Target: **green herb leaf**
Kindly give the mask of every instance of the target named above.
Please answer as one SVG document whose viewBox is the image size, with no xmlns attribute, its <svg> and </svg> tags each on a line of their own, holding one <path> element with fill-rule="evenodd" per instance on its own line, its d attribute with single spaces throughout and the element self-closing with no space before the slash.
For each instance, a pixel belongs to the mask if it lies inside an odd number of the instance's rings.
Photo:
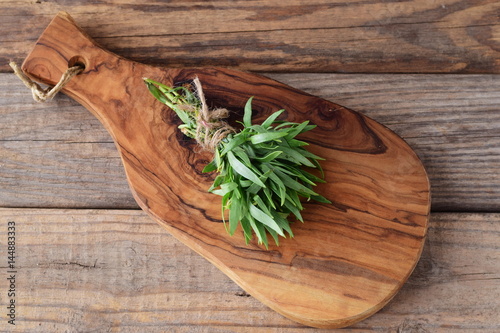
<svg viewBox="0 0 500 333">
<path fill-rule="evenodd" d="M 262 187 L 266 187 L 264 183 L 260 180 L 258 176 L 247 167 L 241 162 L 237 159 L 231 151 L 230 150 L 227 154 L 229 163 L 232 167 L 236 173 L 247 179 L 252 181 Z"/>
<path fill-rule="evenodd" d="M 314 164 L 306 157 L 299 152 L 291 148 L 286 147 L 282 146 L 280 148 L 287 157 L 288 158 L 295 163 L 304 165 L 309 167 L 313 167 L 314 169 Z"/>
<path fill-rule="evenodd" d="M 232 150 L 236 147 L 237 147 L 243 143 L 247 140 L 246 136 L 242 135 L 240 134 L 235 136 L 230 140 L 226 143 L 223 144 L 223 148 L 221 152 L 220 151 L 220 156 L 224 156 L 227 152 Z"/>
<path fill-rule="evenodd" d="M 252 204 L 250 204 L 249 207 L 249 211 L 252 217 L 276 231 L 279 235 L 284 236 L 282 229 L 279 226 L 274 220 L 274 219 Z"/>
<path fill-rule="evenodd" d="M 253 97 L 250 97 L 245 106 L 244 111 L 243 123 L 245 127 L 249 127 L 252 126 L 251 120 L 252 118 L 252 103 Z"/>
<path fill-rule="evenodd" d="M 169 102 L 168 100 L 160 90 L 153 84 L 149 82 L 146 82 L 146 83 L 148 89 L 155 98 L 162 103 L 165 104 Z"/>
<path fill-rule="evenodd" d="M 282 151 L 275 151 L 269 153 L 263 157 L 256 157 L 255 159 L 260 162 L 262 163 L 266 163 L 270 162 L 275 159 L 283 153 Z"/>
<path fill-rule="evenodd" d="M 286 132 L 268 132 L 266 133 L 262 133 L 254 135 L 250 137 L 250 141 L 255 145 L 259 144 L 260 143 L 276 140 L 283 137 L 288 135 L 288 133 Z"/>
<path fill-rule="evenodd" d="M 235 232 L 239 222 L 242 216 L 241 214 L 241 210 L 240 201 L 238 200 L 232 200 L 231 203 L 231 208 L 229 214 L 229 232 L 232 236 Z"/>
<path fill-rule="evenodd" d="M 332 202 L 320 195 L 315 195 L 317 196 L 311 196 L 311 200 L 312 199 L 318 202 L 323 203 L 331 204 Z"/>
<path fill-rule="evenodd" d="M 207 173 L 212 172 L 218 169 L 217 168 L 215 161 L 212 161 L 206 165 L 202 171 L 203 173 Z"/>
<path fill-rule="evenodd" d="M 318 195 L 316 193 L 305 186 L 291 177 L 281 171 L 277 170 L 274 171 L 277 175 L 285 185 L 287 187 L 294 190 L 304 194 L 314 195 Z"/>
<path fill-rule="evenodd" d="M 275 112 L 264 121 L 261 126 L 266 129 L 268 129 L 275 121 L 285 110 L 283 109 Z"/>
<path fill-rule="evenodd" d="M 309 122 L 310 121 L 304 121 L 304 122 L 300 124 L 291 130 L 290 131 L 287 137 L 288 141 L 292 139 L 299 134 L 305 129 Z"/>
</svg>

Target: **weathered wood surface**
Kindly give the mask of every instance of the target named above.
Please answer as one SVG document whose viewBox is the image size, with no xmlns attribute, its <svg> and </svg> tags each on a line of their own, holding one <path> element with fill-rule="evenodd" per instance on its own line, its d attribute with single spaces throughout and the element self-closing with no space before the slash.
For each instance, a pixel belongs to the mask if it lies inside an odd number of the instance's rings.
<svg viewBox="0 0 500 333">
<path fill-rule="evenodd" d="M 324 332 L 291 322 L 245 294 L 228 278 L 213 266 L 179 242 L 139 210 L 0 209 L 0 225 L 4 235 L 8 221 L 16 221 L 17 243 L 17 256 L 18 319 L 15 332 L 248 332 L 249 328 L 254 332 Z M 432 215 L 427 243 L 420 262 L 408 282 L 394 299 L 378 313 L 342 332 L 462 332 L 498 332 L 500 328 L 500 253 L 497 248 L 500 241 L 500 214 L 473 214 L 437 213 Z M 0 296 L 4 300 L 6 287 L 5 269 L 1 267 Z M 6 258 L 6 250 L 3 245 L 0 249 L 0 258 Z M 5 331 L 5 321 L 2 317 L 0 330 Z"/>
<path fill-rule="evenodd" d="M 285 1 L 147 1 L 130 0 L 116 1 L 81 1 L 69 0 L 62 2 L 35 0 L 29 1 L 0 1 L 0 71 L 8 71 L 7 63 L 10 58 L 21 62 L 52 17 L 60 10 L 68 10 L 81 25 L 105 47 L 125 57 L 149 64 L 168 64 L 174 67 L 209 66 L 225 66 L 254 71 L 341 72 L 472 73 L 500 73 L 499 24 L 500 3 L 495 0 L 460 0 L 366 1 L 362 2 L 318 0 L 304 2 L 299 0 Z"/>
<path fill-rule="evenodd" d="M 265 77 L 243 72 L 220 68 L 177 69 L 154 67 L 132 62 L 103 50 L 81 30 L 67 13 L 60 12 L 45 30 L 22 65 L 23 72 L 45 83 L 54 86 L 76 56 L 86 68 L 65 85 L 64 91 L 96 116 L 111 135 L 121 156 L 131 190 L 140 207 L 175 237 L 207 259 L 254 297 L 284 316 L 305 325 L 322 328 L 337 328 L 351 325 L 373 314 L 385 305 L 399 290 L 416 266 L 424 244 L 430 207 L 430 184 L 424 168 L 417 156 L 403 140 L 384 126 L 361 114 Z M 286 109 L 283 120 L 299 122 L 309 121 L 318 127 L 300 136 L 309 143 L 309 151 L 326 158 L 322 161 L 325 183 L 318 187 L 318 193 L 331 200 L 332 204 L 304 203 L 303 223 L 293 224 L 294 238 L 281 238 L 278 246 L 258 245 L 255 239 L 248 245 L 239 229 L 234 237 L 229 235 L 220 215 L 220 198 L 206 192 L 214 177 L 200 172 L 211 154 L 202 154 L 179 133 L 175 113 L 154 99 L 143 83 L 144 76 L 171 86 L 198 77 L 202 83 L 204 94 L 208 101 L 237 112 L 242 110 L 249 97 L 253 95 L 254 122 L 262 121 L 280 108 Z M 266 225 L 252 210 L 260 211 L 251 195 L 246 196 L 242 214 L 250 214 Z M 258 167 L 263 174 L 266 168 L 273 170 L 273 165 L 264 163 Z M 281 227 L 275 221 L 277 234 L 284 235 Z M 286 183 L 289 178 L 284 178 L 276 171 L 275 175 Z"/>
<path fill-rule="evenodd" d="M 432 182 L 432 211 L 500 211 L 500 78 L 495 75 L 368 75 L 314 74 L 272 74 L 271 77 L 305 91 L 359 111 L 389 127 L 406 140 L 423 161 Z M 57 96 L 50 104 L 33 103 L 30 92 L 11 74 L 0 74 L 0 153 L 1 159 L 0 180 L 0 202 L 3 207 L 137 208 L 127 185 L 121 162 L 110 137 L 94 116 L 64 95 Z"/>
<path fill-rule="evenodd" d="M 104 46 L 124 56 L 147 63 L 176 67 L 213 65 L 265 72 L 294 72 L 298 74 L 269 74 L 273 78 L 366 114 L 384 124 L 403 137 L 420 156 L 430 175 L 433 193 L 432 211 L 461 211 L 465 213 L 432 213 L 429 236 L 421 261 L 403 289 L 382 311 L 344 332 L 499 332 L 499 214 L 470 214 L 466 211 L 500 212 L 500 114 L 499 77 L 494 75 L 353 75 L 315 74 L 311 72 L 404 73 L 499 73 L 499 3 L 495 1 L 416 1 L 396 2 L 272 1 L 147 1 L 32 1 L 0 1 L 0 72 L 11 72 L 6 63 L 11 58 L 21 63 L 53 15 L 60 10 L 67 10 Z M 137 208 L 126 183 L 119 156 L 108 134 L 90 113 L 65 96 L 59 96 L 50 104 L 42 105 L 32 102 L 26 89 L 11 74 L 0 74 L 0 207 L 35 207 L 40 209 L 2 209 L 0 219 L 6 237 L 6 220 L 18 221 L 20 262 L 19 332 L 79 332 L 96 331 L 145 332 L 318 332 L 295 324 L 247 296 L 221 272 L 181 244 L 137 210 L 64 210 L 40 208 Z M 0 264 L 0 304 L 5 302 L 5 264 Z M 11 331 L 2 315 L 0 331 Z M 5 258 L 5 239 L 0 241 L 0 257 Z"/>
</svg>

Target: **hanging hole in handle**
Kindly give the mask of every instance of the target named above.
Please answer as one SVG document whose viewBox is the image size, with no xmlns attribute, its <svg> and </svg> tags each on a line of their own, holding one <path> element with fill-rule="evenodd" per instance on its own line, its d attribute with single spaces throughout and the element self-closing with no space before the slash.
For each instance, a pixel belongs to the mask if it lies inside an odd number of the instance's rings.
<svg viewBox="0 0 500 333">
<path fill-rule="evenodd" d="M 84 69 L 86 68 L 86 64 L 85 59 L 81 56 L 76 55 L 78 56 L 74 56 L 68 60 L 68 68 L 76 66 L 78 66 Z"/>
</svg>

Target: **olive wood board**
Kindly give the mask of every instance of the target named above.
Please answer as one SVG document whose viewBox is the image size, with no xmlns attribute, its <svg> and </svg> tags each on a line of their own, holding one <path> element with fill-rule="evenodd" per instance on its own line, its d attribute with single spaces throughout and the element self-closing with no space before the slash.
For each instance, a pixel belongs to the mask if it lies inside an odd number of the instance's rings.
<svg viewBox="0 0 500 333">
<path fill-rule="evenodd" d="M 79 28 L 67 13 L 61 11 L 47 27 L 22 65 L 23 71 L 33 79 L 54 86 L 68 67 L 77 63 L 85 65 L 85 70 L 66 85 L 63 91 L 83 105 L 100 120 L 113 139 L 120 154 L 131 190 L 140 207 L 175 237 L 211 262 L 246 291 L 266 305 L 290 319 L 309 326 L 324 328 L 345 327 L 372 315 L 391 300 L 413 271 L 421 254 L 427 230 L 430 206 L 430 186 L 424 167 L 414 151 L 399 137 L 386 127 L 359 113 L 262 76 L 221 68 L 170 69 L 166 67 L 154 67 L 127 60 L 101 48 Z M 280 119 L 297 122 L 308 120 L 317 126 L 314 130 L 303 134 L 302 139 L 310 143 L 309 151 L 326 158 L 321 164 L 324 170 L 326 183 L 318 185 L 317 191 L 330 200 L 333 204 L 305 203 L 304 223 L 293 222 L 294 238 L 280 239 L 280 246 L 270 245 L 268 249 L 254 241 L 246 245 L 241 231 L 230 237 L 222 223 L 220 197 L 207 192 L 215 175 L 200 172 L 211 157 L 209 153 L 200 152 L 195 142 L 185 137 L 176 127 L 179 123 L 174 112 L 154 99 L 143 82 L 145 77 L 171 85 L 182 84 L 198 77 L 202 84 L 207 101 L 213 106 L 229 108 L 235 118 L 240 117 L 246 101 L 252 96 L 257 121 L 282 108 L 286 110 Z"/>
</svg>

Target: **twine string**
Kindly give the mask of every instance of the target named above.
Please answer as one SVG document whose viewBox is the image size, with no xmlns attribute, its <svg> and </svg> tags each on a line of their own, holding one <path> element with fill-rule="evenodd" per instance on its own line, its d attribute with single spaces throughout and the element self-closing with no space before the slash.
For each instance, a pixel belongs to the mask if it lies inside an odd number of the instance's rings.
<svg viewBox="0 0 500 333">
<path fill-rule="evenodd" d="M 18 67 L 16 63 L 11 61 L 9 64 L 18 78 L 32 91 L 33 99 L 38 102 L 43 102 L 51 100 L 58 92 L 62 90 L 65 85 L 75 76 L 83 71 L 84 69 L 83 67 L 78 65 L 76 66 L 70 67 L 64 72 L 59 81 L 54 87 L 48 87 L 44 89 L 37 83 L 32 80 Z"/>
<path fill-rule="evenodd" d="M 235 133 L 237 131 L 226 122 L 222 120 L 229 117 L 229 110 L 223 108 L 219 108 L 211 110 L 208 108 L 200 80 L 196 77 L 193 81 L 196 91 L 201 103 L 201 108 L 198 113 L 197 122 L 196 135 L 195 139 L 202 148 L 202 149 L 214 152 L 217 148 L 218 144 L 231 133 Z"/>
</svg>

